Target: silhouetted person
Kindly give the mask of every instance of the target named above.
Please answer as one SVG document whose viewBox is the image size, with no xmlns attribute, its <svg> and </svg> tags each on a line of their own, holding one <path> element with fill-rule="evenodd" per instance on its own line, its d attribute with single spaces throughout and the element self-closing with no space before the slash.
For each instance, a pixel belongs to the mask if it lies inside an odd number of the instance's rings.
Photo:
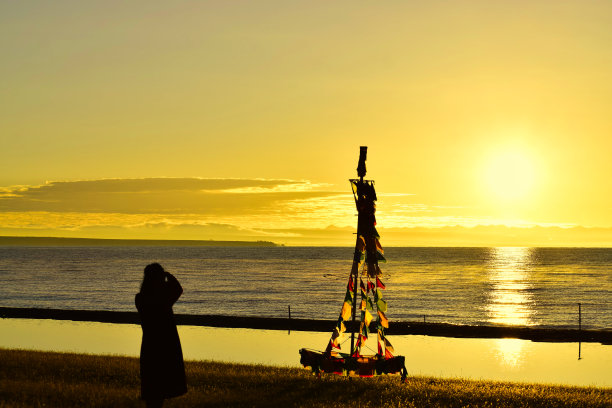
<svg viewBox="0 0 612 408">
<path fill-rule="evenodd" d="M 184 366 L 181 346 L 173 314 L 172 307 L 184 291 L 176 278 L 164 270 L 160 264 L 154 263 L 147 266 L 144 271 L 144 277 L 140 291 L 135 297 L 135 301 L 141 320 L 141 324 L 143 333 L 140 356 L 141 396 L 146 402 L 147 407 L 161 407 L 164 399 L 178 396 L 187 392 Z"/>
</svg>

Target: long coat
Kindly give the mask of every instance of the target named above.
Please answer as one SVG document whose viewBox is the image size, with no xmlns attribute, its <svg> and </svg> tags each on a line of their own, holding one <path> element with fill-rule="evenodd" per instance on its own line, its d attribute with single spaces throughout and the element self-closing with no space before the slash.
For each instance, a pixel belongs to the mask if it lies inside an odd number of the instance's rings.
<svg viewBox="0 0 612 408">
<path fill-rule="evenodd" d="M 175 397 L 183 394 L 187 391 L 183 358 L 181 346 L 172 309 L 172 306 L 182 294 L 182 288 L 177 280 L 172 275 L 168 274 L 168 280 L 162 293 L 154 296 L 138 293 L 135 299 L 136 306 L 140 315 L 143 334 L 140 355 L 141 394 L 142 400 L 159 399 Z"/>
</svg>

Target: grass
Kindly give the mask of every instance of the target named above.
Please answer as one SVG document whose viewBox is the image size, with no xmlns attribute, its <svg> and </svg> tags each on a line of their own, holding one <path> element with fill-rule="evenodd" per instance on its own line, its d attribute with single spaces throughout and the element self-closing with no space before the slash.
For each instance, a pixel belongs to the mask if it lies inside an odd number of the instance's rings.
<svg viewBox="0 0 612 408">
<path fill-rule="evenodd" d="M 557 386 L 548 385 L 419 377 L 408 377 L 407 383 L 401 383 L 398 377 L 355 378 L 349 379 L 331 375 L 317 379 L 304 369 L 224 363 L 208 361 L 186 362 L 189 391 L 185 396 L 166 401 L 164 407 L 352 407 L 569 407 L 612 407 L 612 389 L 604 388 Z M 139 363 L 137 358 L 0 349 L 0 408 L 15 407 L 144 407 L 139 398 Z"/>
</svg>

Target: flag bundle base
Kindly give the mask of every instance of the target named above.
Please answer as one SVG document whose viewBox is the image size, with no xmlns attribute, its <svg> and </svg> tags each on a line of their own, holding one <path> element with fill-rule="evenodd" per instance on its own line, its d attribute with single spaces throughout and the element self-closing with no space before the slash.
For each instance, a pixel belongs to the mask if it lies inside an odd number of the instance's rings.
<svg viewBox="0 0 612 408">
<path fill-rule="evenodd" d="M 406 380 L 407 373 L 404 356 L 397 356 L 386 358 L 380 355 L 361 355 L 357 357 L 352 357 L 348 354 L 342 353 L 327 353 L 303 348 L 299 350 L 301 356 L 300 363 L 306 368 L 310 367 L 314 374 L 319 375 L 322 373 L 330 373 L 347 376 L 371 377 L 386 374 L 400 374 L 402 382 Z"/>
</svg>

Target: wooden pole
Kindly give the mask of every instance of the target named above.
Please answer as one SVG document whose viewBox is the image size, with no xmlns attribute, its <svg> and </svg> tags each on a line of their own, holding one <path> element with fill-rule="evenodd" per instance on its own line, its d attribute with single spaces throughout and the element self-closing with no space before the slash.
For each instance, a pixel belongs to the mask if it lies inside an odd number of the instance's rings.
<svg viewBox="0 0 612 408">
<path fill-rule="evenodd" d="M 357 170 L 357 174 L 360 180 L 356 183 L 356 190 L 351 186 L 358 212 L 357 233 L 353 264 L 351 272 L 351 278 L 353 282 L 353 288 L 352 321 L 350 353 L 351 358 L 354 352 L 355 340 L 355 333 L 357 329 L 356 324 L 357 298 L 357 288 L 359 284 L 359 261 L 362 253 L 358 250 L 360 241 L 360 237 L 359 234 L 365 226 L 360 224 L 365 221 L 364 220 L 359 203 L 359 186 L 364 186 L 364 177 L 366 174 L 367 146 L 360 146 L 360 153 Z M 369 240 L 369 236 L 364 238 Z M 352 184 L 353 180 L 349 180 Z"/>
<path fill-rule="evenodd" d="M 578 360 L 581 360 L 581 320 L 581 303 L 578 303 L 578 307 L 579 317 L 578 321 L 579 325 L 579 345 Z"/>
<path fill-rule="evenodd" d="M 357 235 L 357 242 L 355 247 L 353 264 L 351 272 L 351 278 L 353 282 L 353 290 L 352 319 L 351 326 L 352 324 L 351 334 L 350 355 L 352 356 L 355 343 L 356 307 L 357 305 L 357 298 L 356 300 L 358 283 L 359 262 L 357 256 L 361 254 L 358 250 L 358 244 L 360 240 L 359 235 Z"/>
</svg>

